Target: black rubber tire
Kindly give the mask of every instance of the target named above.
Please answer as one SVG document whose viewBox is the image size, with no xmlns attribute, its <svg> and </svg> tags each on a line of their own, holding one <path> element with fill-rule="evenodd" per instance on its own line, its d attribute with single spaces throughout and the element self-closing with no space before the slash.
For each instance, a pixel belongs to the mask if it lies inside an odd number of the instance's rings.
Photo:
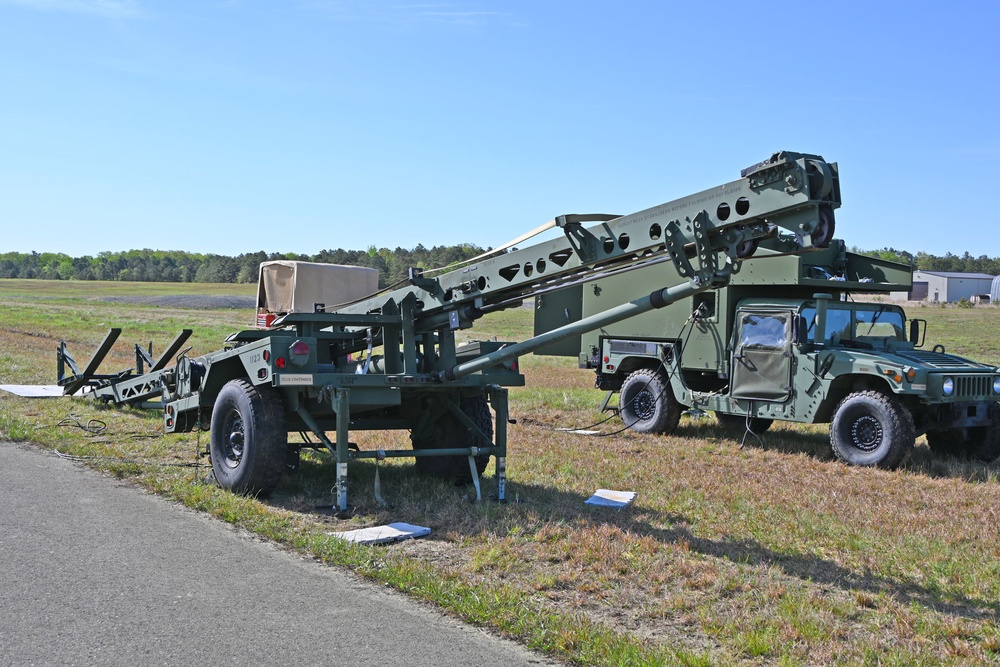
<svg viewBox="0 0 1000 667">
<path fill-rule="evenodd" d="M 265 495 L 276 487 L 286 467 L 287 439 L 283 406 L 280 397 L 272 387 L 256 387 L 243 378 L 227 382 L 219 393 L 212 412 L 210 439 L 210 456 L 216 480 L 219 486 L 237 493 L 249 495 Z"/>
<path fill-rule="evenodd" d="M 665 376 L 657 370 L 649 369 L 640 369 L 631 373 L 625 380 L 620 391 L 619 406 L 620 416 L 624 424 L 631 430 L 642 433 L 668 434 L 674 431 L 679 423 L 681 410 Z"/>
<path fill-rule="evenodd" d="M 411 434 L 411 441 L 414 449 L 452 448 L 486 446 L 483 442 L 454 415 L 449 411 L 443 414 L 424 434 Z M 416 457 L 416 467 L 423 473 L 458 483 L 472 483 L 472 477 L 467 456 L 443 456 L 441 457 Z M 485 396 L 461 397 L 459 404 L 460 409 L 491 441 L 493 437 L 493 418 Z M 475 460 L 478 476 L 483 474 L 490 460 L 490 454 L 477 456 Z"/>
<path fill-rule="evenodd" d="M 742 434 L 747 430 L 747 420 L 745 416 L 717 412 L 715 414 L 717 420 L 722 428 L 730 432 Z M 751 417 L 749 421 L 749 429 L 752 433 L 761 434 L 768 430 L 772 425 L 774 420 L 769 418 Z"/>
<path fill-rule="evenodd" d="M 954 456 L 959 458 L 974 459 L 987 463 L 991 463 L 1000 457 L 1000 404 L 992 403 L 987 407 L 987 414 L 990 420 L 990 425 L 966 429 L 965 435 L 958 429 L 935 431 L 927 431 L 926 436 L 929 448 L 936 454 Z"/>
<path fill-rule="evenodd" d="M 830 440 L 835 455 L 847 464 L 861 466 L 876 466 L 887 469 L 894 469 L 900 465 L 913 448 L 915 439 L 915 428 L 912 416 L 895 398 L 872 391 L 863 391 L 850 394 L 842 400 L 836 409 L 830 427 Z"/>
</svg>

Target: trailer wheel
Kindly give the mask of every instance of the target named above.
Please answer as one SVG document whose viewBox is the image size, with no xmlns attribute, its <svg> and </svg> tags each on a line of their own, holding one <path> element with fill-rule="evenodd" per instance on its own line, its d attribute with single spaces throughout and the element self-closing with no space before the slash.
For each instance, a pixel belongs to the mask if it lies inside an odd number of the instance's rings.
<svg viewBox="0 0 1000 667">
<path fill-rule="evenodd" d="M 717 411 L 715 414 L 717 420 L 723 429 L 730 432 L 742 434 L 747 430 L 748 426 L 747 418 L 742 415 L 738 415 L 723 413 Z M 757 417 L 751 417 L 749 420 L 749 430 L 755 434 L 761 434 L 768 430 L 773 424 L 773 419 Z"/>
<path fill-rule="evenodd" d="M 237 493 L 252 495 L 267 495 L 277 484 L 285 468 L 287 441 L 283 406 L 279 395 L 270 387 L 256 387 L 246 380 L 238 379 L 227 383 L 219 393 L 212 413 L 210 439 L 210 456 L 216 480 L 221 487 Z"/>
<path fill-rule="evenodd" d="M 411 438 L 413 449 L 442 449 L 481 446 L 485 444 L 477 437 L 456 417 L 448 410 L 423 433 L 412 433 Z M 472 479 L 467 456 L 447 456 L 429 457 L 416 457 L 416 466 L 421 472 L 458 483 L 471 483 Z M 493 439 L 493 419 L 486 398 L 483 396 L 461 397 L 459 405 L 461 410 L 489 439 Z M 475 460 L 477 471 L 481 477 L 489 462 L 490 454 L 477 456 Z"/>
<path fill-rule="evenodd" d="M 849 465 L 874 466 L 889 469 L 897 468 L 913 447 L 915 439 L 915 426 L 911 415 L 895 398 L 872 391 L 863 391 L 850 394 L 842 400 L 836 409 L 830 428 L 831 445 L 836 456 Z"/>
<path fill-rule="evenodd" d="M 973 458 L 986 463 L 991 463 L 1000 457 L 1000 404 L 992 403 L 987 407 L 987 414 L 990 420 L 990 424 L 986 426 L 967 428 L 965 434 L 959 429 L 936 431 L 927 431 L 926 436 L 928 445 L 935 454 L 942 455 L 950 455 L 962 458 Z"/>
<path fill-rule="evenodd" d="M 674 431 L 679 422 L 681 410 L 666 379 L 661 372 L 651 369 L 640 369 L 631 373 L 624 382 L 620 391 L 619 409 L 622 420 L 627 427 L 637 432 L 644 433 L 669 434 Z"/>
</svg>

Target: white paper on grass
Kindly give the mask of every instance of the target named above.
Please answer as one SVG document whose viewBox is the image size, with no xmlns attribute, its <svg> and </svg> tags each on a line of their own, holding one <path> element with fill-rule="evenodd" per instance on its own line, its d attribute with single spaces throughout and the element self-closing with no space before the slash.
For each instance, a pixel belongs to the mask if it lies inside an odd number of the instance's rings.
<svg viewBox="0 0 1000 667">
<path fill-rule="evenodd" d="M 586 504 L 609 507 L 622 508 L 628 506 L 635 498 L 638 493 L 629 491 L 621 491 L 602 489 L 598 489 L 595 494 L 585 501 Z"/>
<path fill-rule="evenodd" d="M 331 535 L 350 542 L 361 544 L 381 544 L 395 542 L 427 535 L 431 532 L 429 528 L 400 522 L 384 525 L 348 531 L 328 533 Z"/>
<path fill-rule="evenodd" d="M 41 398 L 58 397 L 63 396 L 63 388 L 57 385 L 0 385 L 0 390 L 8 392 L 21 397 Z"/>
</svg>

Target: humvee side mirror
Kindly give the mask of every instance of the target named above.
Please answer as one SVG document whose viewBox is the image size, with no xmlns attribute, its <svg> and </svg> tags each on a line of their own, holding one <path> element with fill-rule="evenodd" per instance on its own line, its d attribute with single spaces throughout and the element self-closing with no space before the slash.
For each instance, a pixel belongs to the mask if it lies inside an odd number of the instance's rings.
<svg viewBox="0 0 1000 667">
<path fill-rule="evenodd" d="M 805 345 L 808 341 L 808 322 L 804 316 L 800 314 L 795 314 L 792 324 L 792 330 L 793 342 L 797 345 Z"/>
<path fill-rule="evenodd" d="M 927 320 L 919 319 L 911 319 L 909 327 L 909 341 L 916 347 L 921 347 L 923 346 L 926 333 Z"/>
</svg>

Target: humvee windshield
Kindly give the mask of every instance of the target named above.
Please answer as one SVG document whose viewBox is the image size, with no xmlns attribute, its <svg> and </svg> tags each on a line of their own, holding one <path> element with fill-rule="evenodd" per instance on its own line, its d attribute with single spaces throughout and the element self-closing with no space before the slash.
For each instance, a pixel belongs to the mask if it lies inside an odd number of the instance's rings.
<svg viewBox="0 0 1000 667">
<path fill-rule="evenodd" d="M 832 304 L 828 305 L 825 341 L 830 342 L 835 335 L 839 340 L 855 340 L 867 337 L 886 338 L 897 341 L 905 341 L 904 315 L 898 308 L 885 306 L 849 304 L 844 303 Z M 815 342 L 815 308 L 807 307 L 800 311 L 808 324 L 807 341 Z"/>
</svg>

